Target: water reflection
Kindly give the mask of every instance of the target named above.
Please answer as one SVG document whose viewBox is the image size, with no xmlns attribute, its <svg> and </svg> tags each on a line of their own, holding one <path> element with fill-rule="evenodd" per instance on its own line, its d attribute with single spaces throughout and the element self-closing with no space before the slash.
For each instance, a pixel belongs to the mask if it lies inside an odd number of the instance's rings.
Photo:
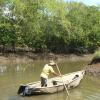
<svg viewBox="0 0 100 100">
<path fill-rule="evenodd" d="M 26 65 L 20 64 L 16 65 L 9 66 L 8 64 L 8 66 L 4 65 L 0 65 L 0 74 L 2 74 L 2 75 L 7 73 L 16 72 L 22 72 L 34 70 L 34 68 L 35 67 Z"/>
<path fill-rule="evenodd" d="M 19 66 L 21 65 L 17 65 L 15 68 L 16 73 L 17 72 L 21 71 L 25 71 L 26 68 L 24 67 Z"/>
<path fill-rule="evenodd" d="M 7 67 L 6 66 L 2 66 L 1 64 L 0 69 L 0 73 L 2 73 L 6 71 Z"/>
</svg>

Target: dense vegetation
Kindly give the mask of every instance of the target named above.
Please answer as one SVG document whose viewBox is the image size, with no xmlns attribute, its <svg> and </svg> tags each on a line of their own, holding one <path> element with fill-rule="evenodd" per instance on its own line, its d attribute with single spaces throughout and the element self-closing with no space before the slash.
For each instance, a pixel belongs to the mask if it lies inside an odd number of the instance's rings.
<svg viewBox="0 0 100 100">
<path fill-rule="evenodd" d="M 0 44 L 1 52 L 7 51 L 7 49 L 12 51 L 16 51 L 16 48 L 26 48 L 30 49 L 30 48 L 36 52 L 46 52 L 65 53 L 76 53 L 74 52 L 85 53 L 94 52 L 99 46 L 100 48 L 100 6 L 87 6 L 81 3 L 78 3 L 74 2 L 68 3 L 63 0 L 0 0 Z"/>
</svg>

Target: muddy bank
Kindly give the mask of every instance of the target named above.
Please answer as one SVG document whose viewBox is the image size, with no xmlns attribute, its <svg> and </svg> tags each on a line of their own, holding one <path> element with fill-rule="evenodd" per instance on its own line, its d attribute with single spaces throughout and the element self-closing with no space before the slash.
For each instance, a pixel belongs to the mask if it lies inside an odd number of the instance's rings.
<svg viewBox="0 0 100 100">
<path fill-rule="evenodd" d="M 83 55 L 79 56 L 74 54 L 54 54 L 50 53 L 46 54 L 35 54 L 31 53 L 21 54 L 23 53 L 19 54 L 14 54 L 10 53 L 12 54 L 0 54 L 0 64 L 5 64 L 13 62 L 11 63 L 15 62 L 13 63 L 25 63 L 27 59 L 29 62 L 34 62 L 36 60 L 42 60 L 40 59 L 44 60 L 48 60 L 52 59 L 58 63 L 64 61 L 70 61 L 68 60 L 75 62 L 81 60 L 81 61 L 85 61 L 90 62 L 91 58 L 92 58 L 92 54 L 87 55 Z"/>
<path fill-rule="evenodd" d="M 89 65 L 86 67 L 86 74 L 89 75 L 96 76 L 100 76 L 100 62 L 99 64 L 95 64 Z"/>
<path fill-rule="evenodd" d="M 78 56 L 80 55 L 70 54 L 54 54 L 50 53 L 46 54 L 41 54 L 37 53 L 39 54 L 30 53 L 26 52 L 28 53 L 14 54 L 13 53 L 7 54 L 0 54 L 0 65 L 4 66 L 3 65 L 11 64 L 13 65 L 26 64 L 26 60 L 27 61 L 32 64 L 33 67 L 33 65 L 35 60 L 43 60 L 41 61 L 46 60 L 48 60 L 53 58 L 53 60 L 54 60 L 58 63 L 65 61 L 67 62 L 68 61 L 76 62 L 80 60 L 84 62 L 88 62 L 87 63 L 86 67 L 83 68 L 86 70 L 86 74 L 88 75 L 95 76 L 100 76 L 100 58 L 91 59 L 93 58 L 93 55 L 91 54 L 86 55 L 82 55 Z M 84 64 L 83 66 L 85 66 Z"/>
<path fill-rule="evenodd" d="M 100 57 L 92 59 L 92 60 L 88 65 L 87 67 L 86 65 L 85 71 L 86 69 L 86 74 L 94 76 L 100 76 Z"/>
</svg>

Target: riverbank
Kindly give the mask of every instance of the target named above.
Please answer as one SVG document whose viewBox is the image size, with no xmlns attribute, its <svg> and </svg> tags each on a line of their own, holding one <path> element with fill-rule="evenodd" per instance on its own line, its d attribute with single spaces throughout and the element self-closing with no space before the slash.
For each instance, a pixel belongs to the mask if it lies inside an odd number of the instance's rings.
<svg viewBox="0 0 100 100">
<path fill-rule="evenodd" d="M 93 58 L 89 64 L 88 63 L 88 67 L 87 65 L 85 69 L 86 70 L 86 74 L 94 76 L 100 76 L 100 57 L 96 57 L 98 58 Z"/>
<path fill-rule="evenodd" d="M 96 64 L 88 65 L 86 68 L 86 74 L 92 76 L 100 76 L 100 63 Z"/>
<path fill-rule="evenodd" d="M 54 54 L 50 53 L 46 54 L 40 54 L 28 53 L 24 54 L 26 53 L 22 54 L 23 53 L 19 54 L 10 53 L 8 54 L 0 54 L 0 64 L 1 66 L 6 65 L 12 64 L 13 67 L 15 65 L 26 64 L 26 60 L 27 61 L 32 64 L 33 64 L 35 60 L 43 60 L 41 61 L 45 60 L 43 61 L 47 60 L 45 61 L 52 59 L 58 63 L 65 61 L 65 62 L 69 61 L 74 62 L 80 61 L 80 60 L 84 62 L 86 62 L 88 63 L 83 65 L 83 66 L 86 71 L 86 74 L 92 76 L 100 76 L 100 63 L 96 62 L 98 63 L 94 63 L 98 60 L 92 60 L 93 56 L 92 54 L 84 55 L 67 54 Z"/>
<path fill-rule="evenodd" d="M 0 64 L 5 64 L 10 62 L 23 63 L 27 60 L 32 61 L 39 60 L 43 59 L 41 60 L 48 60 L 52 59 L 58 62 L 60 62 L 64 60 L 64 58 L 67 62 L 67 59 L 71 61 L 75 61 L 73 62 L 80 60 L 90 62 L 92 58 L 92 54 L 85 55 L 81 55 L 69 54 L 54 54 L 50 53 L 46 54 L 41 54 L 37 53 L 39 54 L 30 53 L 26 53 L 22 54 L 24 53 L 18 54 L 11 53 L 7 54 L 0 54 Z"/>
</svg>

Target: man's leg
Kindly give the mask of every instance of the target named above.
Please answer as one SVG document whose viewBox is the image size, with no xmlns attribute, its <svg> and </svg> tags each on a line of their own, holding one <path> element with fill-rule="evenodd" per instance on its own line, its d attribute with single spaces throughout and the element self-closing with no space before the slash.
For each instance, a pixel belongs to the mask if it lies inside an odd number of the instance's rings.
<svg viewBox="0 0 100 100">
<path fill-rule="evenodd" d="M 45 86 L 46 88 L 47 84 L 47 79 L 46 79 L 42 77 L 41 78 L 41 87 Z"/>
<path fill-rule="evenodd" d="M 47 79 L 44 79 L 45 83 L 45 87 L 47 87 Z"/>
</svg>

